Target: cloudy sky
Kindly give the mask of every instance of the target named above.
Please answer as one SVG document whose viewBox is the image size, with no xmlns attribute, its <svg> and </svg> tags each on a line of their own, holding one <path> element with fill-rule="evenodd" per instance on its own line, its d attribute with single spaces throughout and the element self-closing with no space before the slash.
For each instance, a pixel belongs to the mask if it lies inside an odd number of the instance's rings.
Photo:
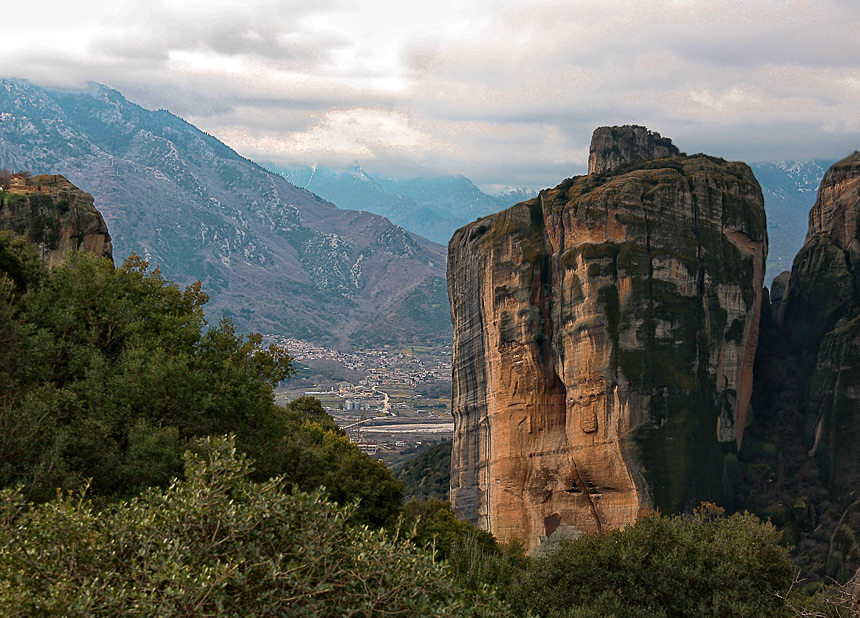
<svg viewBox="0 0 860 618">
<path fill-rule="evenodd" d="M 372 172 L 400 174 L 461 173 L 482 184 L 549 186 L 585 170 L 590 133 L 598 125 L 637 123 L 670 137 L 682 150 L 750 161 L 804 158 L 838 158 L 860 148 L 860 3 L 855 0 L 464 0 L 361 0 L 356 2 L 335 0 L 116 0 L 109 4 L 87 0 L 55 2 L 32 0 L 5 26 L 0 42 L 0 77 L 24 78 L 45 86 L 82 87 L 88 80 L 107 84 L 146 108 L 166 108 L 226 142 L 244 155 L 261 162 L 322 164 L 340 168 L 357 161 Z"/>
</svg>

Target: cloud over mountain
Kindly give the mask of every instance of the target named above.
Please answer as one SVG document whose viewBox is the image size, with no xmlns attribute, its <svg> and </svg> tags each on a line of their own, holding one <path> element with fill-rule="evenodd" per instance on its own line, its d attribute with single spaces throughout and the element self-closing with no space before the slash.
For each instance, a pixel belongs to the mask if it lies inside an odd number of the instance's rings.
<svg viewBox="0 0 860 618">
<path fill-rule="evenodd" d="M 253 158 L 292 163 L 348 164 L 349 155 L 399 173 L 457 169 L 480 183 L 549 184 L 584 169 L 589 135 L 595 125 L 637 122 L 672 135 L 692 151 L 701 150 L 736 159 L 753 160 L 841 156 L 860 142 L 860 112 L 855 104 L 860 90 L 855 59 L 860 57 L 860 6 L 836 0 L 765 0 L 754 3 L 726 0 L 703 3 L 686 0 L 629 2 L 596 0 L 438 2 L 428 6 L 383 1 L 306 3 L 251 0 L 241 3 L 217 1 L 170 3 L 129 2 L 106 10 L 88 2 L 50 8 L 37 1 L 38 21 L 24 21 L 0 42 L 3 76 L 23 77 L 44 85 L 79 86 L 91 80 L 109 84 L 147 107 L 171 109 Z"/>
</svg>

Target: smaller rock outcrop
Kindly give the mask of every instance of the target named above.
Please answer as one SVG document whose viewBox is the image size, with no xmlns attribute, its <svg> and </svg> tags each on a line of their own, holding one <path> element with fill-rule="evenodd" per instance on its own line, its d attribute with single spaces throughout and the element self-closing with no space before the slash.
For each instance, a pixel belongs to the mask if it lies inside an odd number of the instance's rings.
<svg viewBox="0 0 860 618">
<path fill-rule="evenodd" d="M 677 147 L 673 145 L 671 139 L 663 137 L 658 133 L 648 130 L 645 126 L 628 125 L 624 126 L 600 127 L 594 131 L 589 151 L 588 174 L 598 174 L 613 170 L 630 163 L 676 156 L 684 156 Z"/>
<path fill-rule="evenodd" d="M 788 285 L 791 273 L 788 271 L 784 271 L 773 279 L 769 293 L 769 297 L 771 305 L 771 310 L 774 320 L 778 320 L 778 318 L 782 302 L 788 290 Z"/>
<path fill-rule="evenodd" d="M 8 189 L 0 191 L 0 228 L 7 229 L 27 238 L 38 247 L 44 262 L 49 268 L 65 262 L 73 252 L 80 251 L 92 253 L 113 260 L 111 238 L 101 213 L 95 208 L 93 197 L 78 188 L 61 175 L 40 175 L 29 178 L 16 174 L 11 177 Z"/>
</svg>

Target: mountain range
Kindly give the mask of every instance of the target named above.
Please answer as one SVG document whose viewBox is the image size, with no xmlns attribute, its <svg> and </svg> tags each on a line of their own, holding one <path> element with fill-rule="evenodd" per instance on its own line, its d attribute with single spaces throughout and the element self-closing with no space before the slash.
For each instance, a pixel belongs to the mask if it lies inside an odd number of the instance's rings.
<svg viewBox="0 0 860 618">
<path fill-rule="evenodd" d="M 497 196 L 483 192 L 470 180 L 462 175 L 412 178 L 391 178 L 368 172 L 357 164 L 342 172 L 322 166 L 297 166 L 285 168 L 269 164 L 267 168 L 280 174 L 297 186 L 302 187 L 342 207 L 372 212 L 381 215 L 408 230 L 446 246 L 456 230 L 481 217 L 489 215 L 536 196 L 540 190 L 531 188 L 513 188 Z M 815 200 L 817 189 L 825 172 L 834 160 L 796 160 L 792 161 L 767 161 L 749 164 L 762 188 L 768 219 L 769 248 L 766 279 L 768 283 L 781 272 L 791 269 L 792 261 L 804 242 L 809 211 Z"/>
<path fill-rule="evenodd" d="M 280 174 L 294 185 L 304 188 L 344 208 L 369 211 L 384 216 L 396 224 L 445 246 L 456 230 L 480 217 L 494 213 L 537 195 L 538 191 L 520 188 L 507 190 L 501 195 L 490 195 L 482 191 L 469 179 L 461 175 L 408 178 L 392 178 L 369 173 L 356 164 L 347 170 L 339 172 L 323 166 L 297 166 L 286 168 L 267 164 L 268 169 Z"/>
<path fill-rule="evenodd" d="M 774 161 L 751 163 L 750 165 L 762 189 L 767 216 L 769 246 L 767 264 L 767 279 L 768 285 L 771 280 L 782 272 L 791 270 L 793 259 L 803 245 L 806 233 L 809 213 L 815 201 L 818 188 L 825 172 L 836 160 L 806 160 L 802 161 Z"/>
<path fill-rule="evenodd" d="M 118 263 L 135 251 L 174 280 L 186 284 L 200 279 L 211 300 L 208 309 L 209 318 L 230 317 L 242 328 L 282 334 L 334 345 L 450 341 L 451 329 L 446 291 L 444 248 L 369 212 L 344 210 L 243 158 L 220 141 L 165 110 L 149 111 L 130 102 L 115 90 L 95 84 L 86 91 L 67 91 L 43 88 L 26 82 L 0 80 L 0 167 L 61 175 L 92 194 L 110 229 Z"/>
<path fill-rule="evenodd" d="M 130 102 L 114 89 L 94 84 L 86 91 L 54 90 L 19 81 L 0 80 L 0 166 L 43 174 L 61 174 L 93 196 L 109 227 L 118 263 L 135 251 L 181 284 L 201 280 L 210 297 L 209 318 L 230 317 L 240 328 L 281 334 L 337 346 L 410 342 L 450 342 L 451 328 L 445 280 L 445 247 L 455 229 L 535 195 L 532 189 L 512 189 L 501 195 L 488 195 L 463 175 L 416 178 L 393 178 L 368 172 L 357 165 L 343 172 L 320 166 L 262 167 L 236 153 L 226 145 L 165 110 L 150 111 Z M 787 268 L 803 241 L 808 213 L 828 161 L 759 162 L 751 165 L 761 185 L 768 213 L 769 252 L 767 282 Z"/>
</svg>

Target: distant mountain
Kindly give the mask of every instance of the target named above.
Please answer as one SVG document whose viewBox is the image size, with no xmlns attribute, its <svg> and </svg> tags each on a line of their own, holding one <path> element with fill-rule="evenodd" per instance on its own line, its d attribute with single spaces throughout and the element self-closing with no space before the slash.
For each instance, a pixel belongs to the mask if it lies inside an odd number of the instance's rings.
<svg viewBox="0 0 860 618">
<path fill-rule="evenodd" d="M 232 317 L 241 328 L 273 332 L 329 344 L 450 341 L 451 328 L 445 281 L 445 249 L 369 212 L 343 210 L 242 157 L 221 142 L 165 110 L 149 111 L 129 102 L 118 91 L 95 84 L 86 92 L 45 89 L 25 82 L 0 80 L 0 167 L 63 175 L 94 197 L 108 224 L 118 263 L 133 251 L 147 258 L 173 279 L 185 284 L 200 279 L 211 298 L 209 318 Z"/>
<path fill-rule="evenodd" d="M 532 198 L 538 195 L 541 190 L 546 187 L 522 186 L 492 185 L 488 194 L 494 197 L 498 201 L 502 203 L 508 203 L 512 205 Z"/>
<path fill-rule="evenodd" d="M 521 189 L 510 189 L 494 196 L 484 193 L 463 175 L 413 178 L 406 179 L 380 176 L 366 172 L 358 164 L 343 173 L 321 166 L 300 166 L 286 168 L 269 165 L 269 169 L 282 175 L 293 184 L 306 189 L 342 207 L 367 211 L 384 216 L 404 228 L 446 246 L 454 231 L 480 217 L 497 212 L 537 194 Z"/>
<path fill-rule="evenodd" d="M 293 184 L 306 189 L 342 207 L 367 211 L 384 216 L 408 230 L 445 245 L 456 230 L 480 217 L 500 211 L 512 205 L 533 198 L 540 190 L 535 188 L 498 186 L 491 194 L 483 192 L 464 176 L 445 176 L 408 179 L 385 177 L 367 172 L 357 165 L 342 173 L 323 166 L 298 166 L 287 168 L 268 165 L 269 169 L 282 175 Z M 767 264 L 767 283 L 782 271 L 791 269 L 792 260 L 803 244 L 810 210 L 815 200 L 818 186 L 824 173 L 834 161 L 807 160 L 803 161 L 769 161 L 750 164 L 762 188 L 765 200 L 768 221 L 769 253 Z"/>
<path fill-rule="evenodd" d="M 769 245 L 766 280 L 768 284 L 778 274 L 791 268 L 794 257 L 803 245 L 808 223 L 808 215 L 815 201 L 818 187 L 825 172 L 834 161 L 808 160 L 806 161 L 770 161 L 749 164 L 761 186 L 765 201 L 768 227 Z"/>
</svg>

